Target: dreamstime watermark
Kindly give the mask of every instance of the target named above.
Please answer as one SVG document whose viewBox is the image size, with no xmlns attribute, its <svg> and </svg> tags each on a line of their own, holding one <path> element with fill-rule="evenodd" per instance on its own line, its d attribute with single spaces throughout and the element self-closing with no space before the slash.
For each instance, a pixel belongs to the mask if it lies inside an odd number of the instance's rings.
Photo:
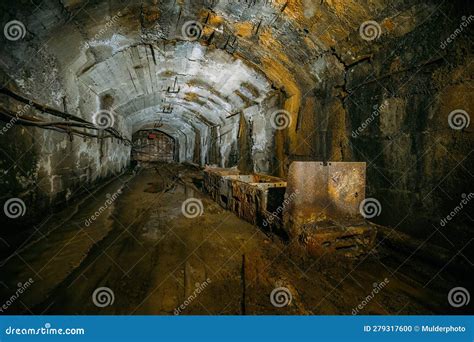
<svg viewBox="0 0 474 342">
<path fill-rule="evenodd" d="M 440 225 L 443 227 L 450 221 L 460 212 L 464 209 L 464 208 L 474 197 L 474 193 L 470 193 L 468 194 L 463 194 L 461 195 L 462 199 L 458 205 L 444 218 L 443 217 L 440 221 Z"/>
<path fill-rule="evenodd" d="M 385 104 L 381 104 L 380 106 L 375 105 L 374 107 L 373 105 L 373 110 L 371 116 L 366 119 L 355 131 L 352 131 L 352 137 L 355 138 L 359 136 L 374 120 L 378 117 L 383 109 L 385 109 L 386 105 Z"/>
<path fill-rule="evenodd" d="M 26 212 L 26 206 L 24 202 L 19 198 L 9 198 L 4 204 L 4 212 L 6 216 L 12 219 L 15 219 L 21 216 L 24 216 Z"/>
<path fill-rule="evenodd" d="M 116 25 L 116 24 L 121 16 L 123 15 L 121 11 L 118 11 L 115 15 L 108 20 L 106 22 L 103 27 L 99 31 L 99 32 L 94 35 L 92 39 L 93 41 L 97 41 L 98 40 L 105 34 L 109 31 L 112 26 Z M 85 46 L 86 48 L 90 48 L 91 45 L 87 42 L 86 41 Z"/>
<path fill-rule="evenodd" d="M 204 213 L 204 209 L 203 204 L 201 200 L 196 198 L 189 198 L 182 203 L 181 211 L 186 218 L 195 218 L 202 215 Z"/>
<path fill-rule="evenodd" d="M 371 20 L 362 23 L 359 28 L 359 33 L 362 39 L 366 41 L 372 41 L 377 39 L 381 36 L 382 32 L 382 31 L 381 27 L 378 22 Z"/>
<path fill-rule="evenodd" d="M 361 303 L 358 304 L 356 308 L 353 308 L 352 313 L 352 315 L 356 315 L 367 306 L 380 291 L 387 286 L 389 282 L 389 278 L 385 278 L 384 280 L 379 283 L 374 283 L 373 286 L 371 293 L 364 298 Z"/>
<path fill-rule="evenodd" d="M 270 295 L 270 300 L 271 304 L 275 307 L 280 308 L 290 305 L 292 301 L 292 294 L 290 290 L 286 287 L 278 287 L 274 289 L 273 289 Z"/>
<path fill-rule="evenodd" d="M 31 100 L 29 100 L 28 104 L 26 104 L 22 107 L 20 111 L 18 111 L 12 119 L 8 122 L 6 124 L 0 131 L 0 135 L 4 135 L 8 130 L 14 126 L 16 122 L 20 119 L 20 117 L 26 114 L 32 106 L 32 104 L 33 104 Z"/>
<path fill-rule="evenodd" d="M 448 294 L 448 301 L 451 306 L 457 308 L 468 305 L 470 301 L 470 294 L 468 290 L 466 288 L 462 287 L 455 287 L 450 290 Z"/>
<path fill-rule="evenodd" d="M 92 120 L 94 125 L 98 128 L 101 129 L 105 129 L 113 127 L 115 122 L 115 115 L 113 111 L 103 109 L 93 114 Z"/>
<path fill-rule="evenodd" d="M 263 226 L 266 227 L 270 224 L 276 219 L 279 219 L 279 214 L 282 214 L 283 212 L 290 203 L 296 198 L 299 193 L 299 189 L 298 191 L 297 189 L 287 197 L 285 199 L 282 204 L 263 221 Z"/>
<path fill-rule="evenodd" d="M 53 328 L 50 323 L 45 323 L 44 327 L 36 328 L 17 328 L 10 326 L 5 329 L 5 334 L 8 335 L 85 335 L 85 329 L 81 328 Z"/>
<path fill-rule="evenodd" d="M 183 39 L 190 41 L 194 41 L 198 40 L 201 36 L 203 31 L 203 27 L 201 23 L 197 21 L 188 21 L 183 24 L 183 25 L 181 29 L 181 34 Z"/>
<path fill-rule="evenodd" d="M 174 310 L 174 315 L 178 315 L 189 306 L 206 287 L 211 283 L 211 279 L 207 278 L 204 282 L 195 284 L 195 288 L 192 294 L 188 296 L 182 304 Z"/>
<path fill-rule="evenodd" d="M 29 278 L 25 283 L 18 283 L 17 286 L 18 287 L 14 294 L 10 296 L 2 306 L 0 306 L 0 313 L 2 313 L 8 309 L 15 301 L 19 299 L 19 298 L 34 282 L 33 278 Z"/>
<path fill-rule="evenodd" d="M 292 121 L 291 115 L 288 111 L 284 110 L 275 110 L 271 115 L 271 126 L 276 130 L 283 130 L 287 128 L 291 125 Z"/>
<path fill-rule="evenodd" d="M 464 16 L 460 19 L 463 19 L 458 28 L 456 28 L 452 34 L 440 44 L 440 48 L 444 50 L 447 46 L 455 40 L 464 30 L 466 28 L 474 21 L 474 15 L 470 15 L 469 17 Z"/>
<path fill-rule="evenodd" d="M 359 208 L 360 213 L 364 218 L 368 219 L 373 218 L 380 215 L 382 211 L 382 207 L 380 202 L 377 199 L 373 198 L 369 198 L 365 199 L 360 203 Z"/>
<path fill-rule="evenodd" d="M 4 35 L 8 40 L 13 41 L 17 41 L 24 38 L 26 34 L 26 28 L 24 24 L 20 21 L 16 20 L 12 20 L 5 24 L 4 29 Z"/>
<path fill-rule="evenodd" d="M 105 211 L 114 203 L 117 198 L 121 195 L 122 191 L 120 188 L 117 192 L 111 195 L 109 194 L 106 195 L 107 199 L 101 207 L 89 218 L 84 223 L 86 227 L 88 227 Z"/>
<path fill-rule="evenodd" d="M 102 308 L 113 305 L 113 304 L 115 300 L 115 296 L 113 290 L 107 287 L 99 287 L 93 292 L 92 297 L 92 302 L 98 307 Z"/>
<path fill-rule="evenodd" d="M 461 130 L 466 128 L 469 127 L 470 121 L 470 117 L 468 113 L 464 110 L 460 109 L 456 109 L 451 112 L 448 116 L 448 123 L 451 128 L 455 130 Z"/>
</svg>

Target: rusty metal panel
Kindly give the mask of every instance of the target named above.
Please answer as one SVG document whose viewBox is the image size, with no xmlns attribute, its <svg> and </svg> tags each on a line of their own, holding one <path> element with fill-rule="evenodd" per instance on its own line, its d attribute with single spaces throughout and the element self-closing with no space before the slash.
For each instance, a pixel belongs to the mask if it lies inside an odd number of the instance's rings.
<svg viewBox="0 0 474 342">
<path fill-rule="evenodd" d="M 240 172 L 236 169 L 209 168 L 204 169 L 204 188 L 207 193 L 211 196 L 211 198 L 221 205 L 224 209 L 229 209 L 229 197 L 231 196 L 228 181 L 227 183 L 226 177 L 233 175 L 238 175 Z"/>
<path fill-rule="evenodd" d="M 349 256 L 356 256 L 367 252 L 375 240 L 375 228 L 363 220 L 359 212 L 359 205 L 365 196 L 365 163 L 330 162 L 326 165 L 321 162 L 293 162 L 290 166 L 287 185 L 286 198 L 297 192 L 297 194 L 284 211 L 284 228 L 290 239 L 300 242 L 311 255 L 319 256 L 328 253 L 337 253 Z"/>
<path fill-rule="evenodd" d="M 284 224 L 290 231 L 294 225 L 298 226 L 310 222 L 322 220 L 326 219 L 326 209 L 328 205 L 327 186 L 327 182 L 328 176 L 327 169 L 322 162 L 293 162 L 290 166 L 288 174 L 286 196 L 288 197 L 296 193 L 298 193 L 286 208 L 284 216 Z M 290 236 L 299 233 L 289 231 Z"/>
<path fill-rule="evenodd" d="M 252 186 L 248 183 L 231 179 L 232 180 L 228 180 L 232 183 L 232 193 L 231 200 L 234 211 L 239 217 L 253 224 L 257 224 L 257 211 L 259 210 L 258 206 L 260 201 L 259 200 L 261 194 L 258 188 Z"/>
<path fill-rule="evenodd" d="M 266 217 L 272 214 L 267 212 L 269 203 L 275 208 L 274 199 L 275 195 L 272 191 L 271 204 L 269 201 L 270 190 L 279 188 L 283 194 L 287 183 L 283 179 L 261 174 L 239 174 L 237 170 L 233 169 L 228 169 L 206 168 L 204 172 L 204 187 L 211 197 L 223 207 L 234 212 L 239 217 L 253 224 L 262 226 Z M 276 220 L 274 224 L 281 225 L 281 221 Z"/>
<path fill-rule="evenodd" d="M 331 162 L 327 164 L 328 176 L 328 200 L 329 204 L 328 211 L 328 216 L 333 216 L 337 215 L 354 217 L 360 215 L 359 210 L 360 203 L 364 200 L 365 196 L 366 178 L 366 162 Z"/>
<path fill-rule="evenodd" d="M 335 253 L 349 257 L 359 256 L 368 253 L 375 243 L 376 229 L 368 223 L 363 222 L 352 224 L 348 222 L 344 225 L 331 221 L 317 223 L 314 227 L 306 226 L 302 229 L 302 233 L 298 240 L 303 243 L 310 255 L 319 256 Z"/>
<path fill-rule="evenodd" d="M 298 191 L 298 194 L 287 209 L 287 220 L 291 220 L 299 223 L 318 221 L 337 216 L 348 217 L 359 216 L 359 204 L 365 197 L 365 163 L 349 162 L 331 162 L 326 165 L 321 162 L 293 162 L 290 166 L 288 175 L 287 190 L 287 196 Z"/>
</svg>

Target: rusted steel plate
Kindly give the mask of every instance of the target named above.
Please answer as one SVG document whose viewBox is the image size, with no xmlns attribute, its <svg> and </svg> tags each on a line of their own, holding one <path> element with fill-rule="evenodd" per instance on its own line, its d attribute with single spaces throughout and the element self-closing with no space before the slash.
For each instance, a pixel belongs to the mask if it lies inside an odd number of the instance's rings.
<svg viewBox="0 0 474 342">
<path fill-rule="evenodd" d="M 231 191 L 228 186 L 228 183 L 226 179 L 227 176 L 236 175 L 240 173 L 237 169 L 208 168 L 209 167 L 204 170 L 204 188 L 207 193 L 218 203 L 224 208 L 227 209 L 229 204 L 228 202 L 231 195 Z"/>
<path fill-rule="evenodd" d="M 366 180 L 366 163 L 362 162 L 330 162 L 327 167 L 328 173 L 328 200 L 330 205 L 328 208 L 328 215 L 331 216 L 339 215 L 346 216 L 355 217 L 360 215 L 359 208 L 360 203 L 364 200 L 365 196 Z"/>
<path fill-rule="evenodd" d="M 310 255 L 319 257 L 326 254 L 335 253 L 349 257 L 356 257 L 367 253 L 372 249 L 375 241 L 376 229 L 368 223 L 357 224 L 349 224 L 342 226 L 331 221 L 327 222 L 321 222 L 315 227 L 311 227 L 307 226 L 302 229 L 302 233 L 299 239 L 305 246 Z"/>
<path fill-rule="evenodd" d="M 290 166 L 288 177 L 286 193 L 287 198 L 297 193 L 286 207 L 283 217 L 284 228 L 290 239 L 300 241 L 309 253 L 317 256 L 328 253 L 338 253 L 348 256 L 355 256 L 365 253 L 372 245 L 375 238 L 375 229 L 363 220 L 359 212 L 359 204 L 365 197 L 365 163 L 330 162 L 326 165 L 321 162 L 293 162 Z"/>
<path fill-rule="evenodd" d="M 290 166 L 288 174 L 286 197 L 289 197 L 297 192 L 298 196 L 293 196 L 293 200 L 289 203 L 285 209 L 284 218 L 285 229 L 289 229 L 288 234 L 296 236 L 300 235 L 299 228 L 306 223 L 318 221 L 326 219 L 326 209 L 328 205 L 327 186 L 327 182 L 328 176 L 327 169 L 322 162 L 293 162 Z"/>
<path fill-rule="evenodd" d="M 282 204 L 286 185 L 286 183 L 283 179 L 261 174 L 251 174 L 241 175 L 234 169 L 227 169 L 205 168 L 204 187 L 211 197 L 223 207 L 234 212 L 239 217 L 253 224 L 268 228 L 278 225 L 281 227 L 281 214 L 282 210 L 276 210 Z M 268 216 L 272 214 L 269 210 L 276 211 L 275 216 L 279 216 L 279 219 L 265 221 Z"/>
</svg>

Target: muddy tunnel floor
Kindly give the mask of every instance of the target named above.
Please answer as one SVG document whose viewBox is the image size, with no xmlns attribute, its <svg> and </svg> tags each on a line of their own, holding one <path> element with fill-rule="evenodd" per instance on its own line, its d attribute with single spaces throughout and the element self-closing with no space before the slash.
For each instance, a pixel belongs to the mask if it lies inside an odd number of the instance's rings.
<svg viewBox="0 0 474 342">
<path fill-rule="evenodd" d="M 245 222 L 210 199 L 199 187 L 203 172 L 195 168 L 176 164 L 157 164 L 121 175 L 76 204 L 53 216 L 47 217 L 28 241 L 13 254 L 3 261 L 0 269 L 2 274 L 1 295 L 7 299 L 22 284 L 33 282 L 13 304 L 8 312 L 18 314 L 154 314 L 164 315 L 183 314 L 213 315 L 302 314 L 428 314 L 447 312 L 446 294 L 452 286 L 449 275 L 421 261 L 417 256 L 401 258 L 379 238 L 375 248 L 368 254 L 357 258 L 326 256 L 308 259 L 294 246 L 277 236 Z M 202 207 L 191 213 L 183 215 L 182 206 L 188 198 L 200 199 Z M 290 292 L 271 297 L 272 291 L 283 287 Z M 362 301 L 365 307 L 356 309 Z"/>
</svg>

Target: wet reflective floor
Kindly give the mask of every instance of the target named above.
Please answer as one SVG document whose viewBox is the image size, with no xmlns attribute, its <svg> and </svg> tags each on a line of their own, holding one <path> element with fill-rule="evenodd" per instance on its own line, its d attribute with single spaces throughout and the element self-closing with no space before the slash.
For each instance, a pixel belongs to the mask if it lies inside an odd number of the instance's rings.
<svg viewBox="0 0 474 342">
<path fill-rule="evenodd" d="M 453 283 L 449 275 L 413 258 L 400 258 L 381 244 L 370 254 L 358 259 L 346 259 L 329 256 L 318 259 L 306 257 L 290 244 L 240 219 L 230 212 L 223 209 L 200 190 L 199 182 L 202 175 L 199 170 L 181 165 L 161 164 L 118 177 L 76 205 L 46 220 L 32 239 L 14 254 L 3 261 L 0 267 L 1 281 L 0 294 L 4 305 L 2 314 L 184 314 L 236 314 L 426 314 L 449 312 L 446 296 Z"/>
</svg>

